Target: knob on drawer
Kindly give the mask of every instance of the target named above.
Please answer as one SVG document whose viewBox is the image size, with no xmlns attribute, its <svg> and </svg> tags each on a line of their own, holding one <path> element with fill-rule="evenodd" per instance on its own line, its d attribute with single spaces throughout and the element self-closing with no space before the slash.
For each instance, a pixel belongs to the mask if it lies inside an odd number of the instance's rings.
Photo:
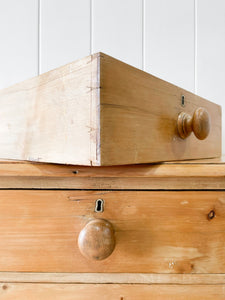
<svg viewBox="0 0 225 300">
<path fill-rule="evenodd" d="M 192 118 L 188 113 L 182 112 L 179 114 L 177 124 L 178 128 L 178 132 L 180 136 L 180 137 L 184 139 L 190 135 L 192 131 L 193 131 L 196 137 L 201 140 L 205 139 L 208 135 L 210 131 L 210 117 L 208 112 L 205 108 L 199 107 L 201 108 L 196 109 Z"/>
<path fill-rule="evenodd" d="M 112 225 L 109 221 L 102 219 L 94 219 L 89 221 L 81 231 L 79 235 L 78 241 L 78 245 L 81 253 L 87 258 L 94 260 L 102 260 L 108 257 L 113 251 L 115 247 L 115 243 L 114 230 Z"/>
</svg>

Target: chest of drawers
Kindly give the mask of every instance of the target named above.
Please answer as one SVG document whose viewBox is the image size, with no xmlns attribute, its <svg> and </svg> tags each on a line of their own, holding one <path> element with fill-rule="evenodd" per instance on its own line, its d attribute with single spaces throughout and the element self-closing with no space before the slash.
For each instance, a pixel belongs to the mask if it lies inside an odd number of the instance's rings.
<svg viewBox="0 0 225 300">
<path fill-rule="evenodd" d="M 208 160 L 116 167 L 88 167 L 2 161 L 0 165 L 0 295 L 1 299 L 71 299 L 88 300 L 115 299 L 122 300 L 145 299 L 225 299 L 225 165 L 223 160 L 212 159 Z"/>
</svg>

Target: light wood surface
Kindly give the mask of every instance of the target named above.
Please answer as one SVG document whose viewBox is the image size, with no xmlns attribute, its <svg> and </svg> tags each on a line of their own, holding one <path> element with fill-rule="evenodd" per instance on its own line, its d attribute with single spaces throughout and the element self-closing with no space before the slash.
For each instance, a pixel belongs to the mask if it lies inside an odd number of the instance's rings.
<svg viewBox="0 0 225 300">
<path fill-rule="evenodd" d="M 144 285 L 137 284 L 133 285 L 121 284 L 56 284 L 9 283 L 11 284 L 2 283 L 1 286 L 0 293 L 1 299 L 5 300 L 24 299 L 41 300 L 39 299 L 48 300 L 91 300 L 89 299 L 98 300 L 135 300 L 139 299 L 146 300 L 152 299 L 161 300 L 167 299 L 172 300 L 184 299 L 188 300 L 191 299 L 198 300 L 200 299 L 205 300 L 209 299 L 216 300 L 224 299 L 225 295 L 225 285 L 196 285 L 192 286 L 182 285 Z"/>
<path fill-rule="evenodd" d="M 0 154 L 0 158 L 7 158 L 23 160 L 91 165 L 92 161 L 97 161 L 96 140 L 96 113 L 97 74 L 98 62 L 98 54 L 85 58 L 64 66 L 0 91 L 0 103 L 1 107 L 0 120 L 0 137 L 1 141 Z"/>
<path fill-rule="evenodd" d="M 113 58 L 102 53 L 98 53 L 46 73 L 0 92 L 1 111 L 0 116 L 0 137 L 1 141 L 0 158 L 68 164 L 103 166 L 104 165 L 121 165 L 196 158 L 211 158 L 221 156 L 221 107 L 200 97 Z M 182 111 L 191 115 L 200 107 L 207 110 L 210 114 L 211 124 L 210 132 L 206 139 L 199 141 L 192 133 L 187 139 L 182 139 L 179 135 L 177 127 L 178 116 Z M 184 95 L 184 103 L 181 102 Z"/>
<path fill-rule="evenodd" d="M 62 189 L 124 189 L 139 190 L 137 189 L 153 190 L 164 189 L 162 190 L 185 189 L 203 189 L 207 190 L 214 189 L 225 189 L 225 162 L 223 157 L 219 159 L 194 160 L 190 161 L 168 163 L 125 166 L 103 167 L 68 166 L 57 164 L 30 163 L 26 162 L 10 161 L 0 161 L 0 188 L 13 188 Z"/>
<path fill-rule="evenodd" d="M 0 215 L 2 220 L 0 230 L 1 241 L 0 254 L 0 271 L 33 272 L 97 272 L 110 273 L 114 272 L 169 273 L 225 273 L 224 249 L 225 245 L 225 223 L 224 213 L 225 193 L 205 191 L 199 192 L 140 192 L 116 191 L 112 192 L 102 191 L 22 191 L 2 190 L 0 194 Z M 112 254 L 106 259 L 102 261 L 91 261 L 82 256 L 77 245 L 78 235 L 88 221 L 94 218 L 102 218 L 110 221 L 115 231 L 116 246 Z M 104 211 L 100 213 L 95 213 L 95 203 L 98 198 L 104 199 Z"/>
<path fill-rule="evenodd" d="M 203 158 L 220 156 L 221 152 L 221 107 L 191 93 L 142 71 L 134 68 L 107 55 L 100 53 L 100 75 L 101 121 L 100 125 L 101 129 L 100 133 L 101 145 L 101 165 L 129 164 L 197 158 Z M 177 123 L 178 115 L 184 111 L 192 116 L 200 106 L 209 112 L 211 121 L 211 129 L 208 137 L 204 140 L 198 140 L 193 134 L 185 139 L 180 138 L 177 129 Z M 184 105 L 182 105 L 182 94 L 184 97 Z"/>
<path fill-rule="evenodd" d="M 128 283 L 139 284 L 171 284 L 200 285 L 205 284 L 203 285 L 225 284 L 225 274 L 165 274 L 150 273 L 152 274 L 144 273 L 65 273 L 53 273 L 49 272 L 45 273 L 29 272 L 0 272 L 0 281 L 2 282 L 21 283 L 19 282 L 28 283 L 95 283 L 101 283 L 106 284 L 119 283 L 130 284 Z"/>
</svg>

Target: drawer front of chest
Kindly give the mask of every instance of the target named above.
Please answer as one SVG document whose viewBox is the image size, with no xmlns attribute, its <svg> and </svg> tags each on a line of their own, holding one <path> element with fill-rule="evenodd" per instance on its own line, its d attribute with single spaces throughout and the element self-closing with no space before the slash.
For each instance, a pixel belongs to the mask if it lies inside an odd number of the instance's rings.
<svg viewBox="0 0 225 300">
<path fill-rule="evenodd" d="M 173 273 L 225 273 L 225 192 L 193 191 L 180 192 L 176 191 L 74 191 L 1 190 L 0 195 L 0 271 L 31 272 L 96 272 Z"/>
<path fill-rule="evenodd" d="M 166 285 L 124 284 L 47 284 L 25 283 L 10 283 L 1 285 L 0 295 L 2 300 L 23 299 L 62 300 L 107 300 L 138 300 L 136 299 L 147 300 L 151 299 L 158 300 L 178 300 L 182 299 L 203 300 L 210 299 L 215 300 L 224 299 L 225 294 L 224 289 L 224 285 L 193 285 L 195 286 L 187 285 Z"/>
</svg>

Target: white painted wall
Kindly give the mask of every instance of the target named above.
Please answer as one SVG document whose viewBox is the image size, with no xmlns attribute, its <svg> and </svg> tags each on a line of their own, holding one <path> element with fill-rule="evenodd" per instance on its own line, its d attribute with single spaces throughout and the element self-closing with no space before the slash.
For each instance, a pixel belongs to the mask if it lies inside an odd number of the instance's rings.
<svg viewBox="0 0 225 300">
<path fill-rule="evenodd" d="M 223 114 L 225 114 L 225 0 L 219 0 L 19 0 L 0 0 L 0 35 L 1 39 L 0 56 L 0 89 L 95 52 L 102 51 L 135 66 L 217 103 L 223 106 Z M 225 155 L 225 116 L 223 122 L 223 152 Z"/>
</svg>

